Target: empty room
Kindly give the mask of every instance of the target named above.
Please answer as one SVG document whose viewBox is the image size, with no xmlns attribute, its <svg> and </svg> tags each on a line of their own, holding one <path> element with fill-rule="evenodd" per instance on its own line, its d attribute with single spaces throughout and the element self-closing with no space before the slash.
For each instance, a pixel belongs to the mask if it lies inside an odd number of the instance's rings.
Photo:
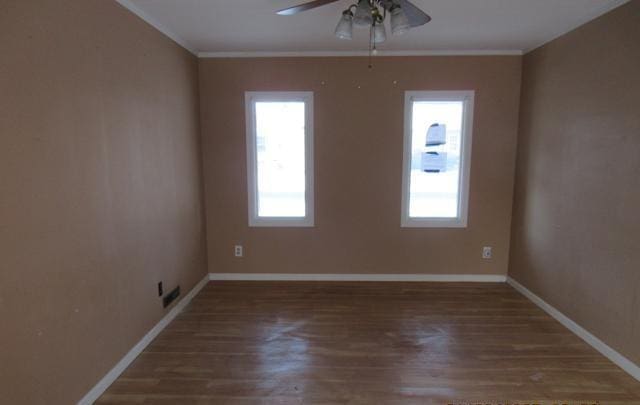
<svg viewBox="0 0 640 405">
<path fill-rule="evenodd" d="M 640 405 L 640 0 L 0 0 L 0 405 L 286 404 L 579 405 Z"/>
</svg>

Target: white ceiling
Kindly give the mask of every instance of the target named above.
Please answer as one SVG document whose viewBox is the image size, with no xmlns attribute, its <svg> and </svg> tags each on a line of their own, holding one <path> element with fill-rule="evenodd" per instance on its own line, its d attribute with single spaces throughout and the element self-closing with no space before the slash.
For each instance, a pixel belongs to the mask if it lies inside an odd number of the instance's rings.
<svg viewBox="0 0 640 405">
<path fill-rule="evenodd" d="M 276 10 L 305 2 L 305 0 L 116 0 L 188 49 L 203 56 L 236 55 L 259 53 L 344 53 L 366 50 L 368 36 L 365 31 L 354 29 L 354 40 L 346 41 L 335 38 L 333 32 L 341 12 L 355 0 L 344 0 L 293 16 L 280 16 L 275 14 Z M 531 50 L 622 4 L 628 0 L 410 0 L 433 17 L 433 21 L 402 36 L 391 37 L 378 48 L 384 53 L 458 52 L 515 53 Z"/>
</svg>

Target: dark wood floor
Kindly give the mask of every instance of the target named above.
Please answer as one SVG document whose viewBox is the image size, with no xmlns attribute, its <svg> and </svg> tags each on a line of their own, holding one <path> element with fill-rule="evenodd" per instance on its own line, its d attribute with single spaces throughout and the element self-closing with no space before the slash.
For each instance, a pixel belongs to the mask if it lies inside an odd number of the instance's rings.
<svg viewBox="0 0 640 405">
<path fill-rule="evenodd" d="M 98 404 L 467 404 L 504 404 L 506 400 L 550 404 L 556 399 L 571 404 L 640 404 L 640 384 L 506 284 L 282 282 L 217 282 L 209 284 L 135 361 L 99 400 Z"/>
</svg>

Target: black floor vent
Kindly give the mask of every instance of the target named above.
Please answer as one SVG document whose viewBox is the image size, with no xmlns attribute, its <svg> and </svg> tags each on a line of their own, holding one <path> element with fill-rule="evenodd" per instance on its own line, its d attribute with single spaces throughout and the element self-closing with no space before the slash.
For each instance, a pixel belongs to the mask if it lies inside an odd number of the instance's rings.
<svg viewBox="0 0 640 405">
<path fill-rule="evenodd" d="M 163 305 L 165 308 L 171 304 L 180 294 L 180 286 L 177 286 L 176 288 L 166 295 L 163 299 Z"/>
</svg>

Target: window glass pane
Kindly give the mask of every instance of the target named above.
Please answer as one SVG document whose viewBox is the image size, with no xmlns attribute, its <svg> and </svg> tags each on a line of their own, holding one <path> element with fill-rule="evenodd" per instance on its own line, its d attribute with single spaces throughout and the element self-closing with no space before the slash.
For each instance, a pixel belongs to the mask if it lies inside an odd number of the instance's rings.
<svg viewBox="0 0 640 405">
<path fill-rule="evenodd" d="M 460 168 L 462 133 L 463 101 L 414 101 L 412 107 L 411 167 L 410 174 L 409 217 L 424 218 L 458 218 L 460 178 Z"/>
<path fill-rule="evenodd" d="M 255 102 L 257 177 L 257 193 L 258 217 L 305 217 L 305 102 Z"/>
</svg>

